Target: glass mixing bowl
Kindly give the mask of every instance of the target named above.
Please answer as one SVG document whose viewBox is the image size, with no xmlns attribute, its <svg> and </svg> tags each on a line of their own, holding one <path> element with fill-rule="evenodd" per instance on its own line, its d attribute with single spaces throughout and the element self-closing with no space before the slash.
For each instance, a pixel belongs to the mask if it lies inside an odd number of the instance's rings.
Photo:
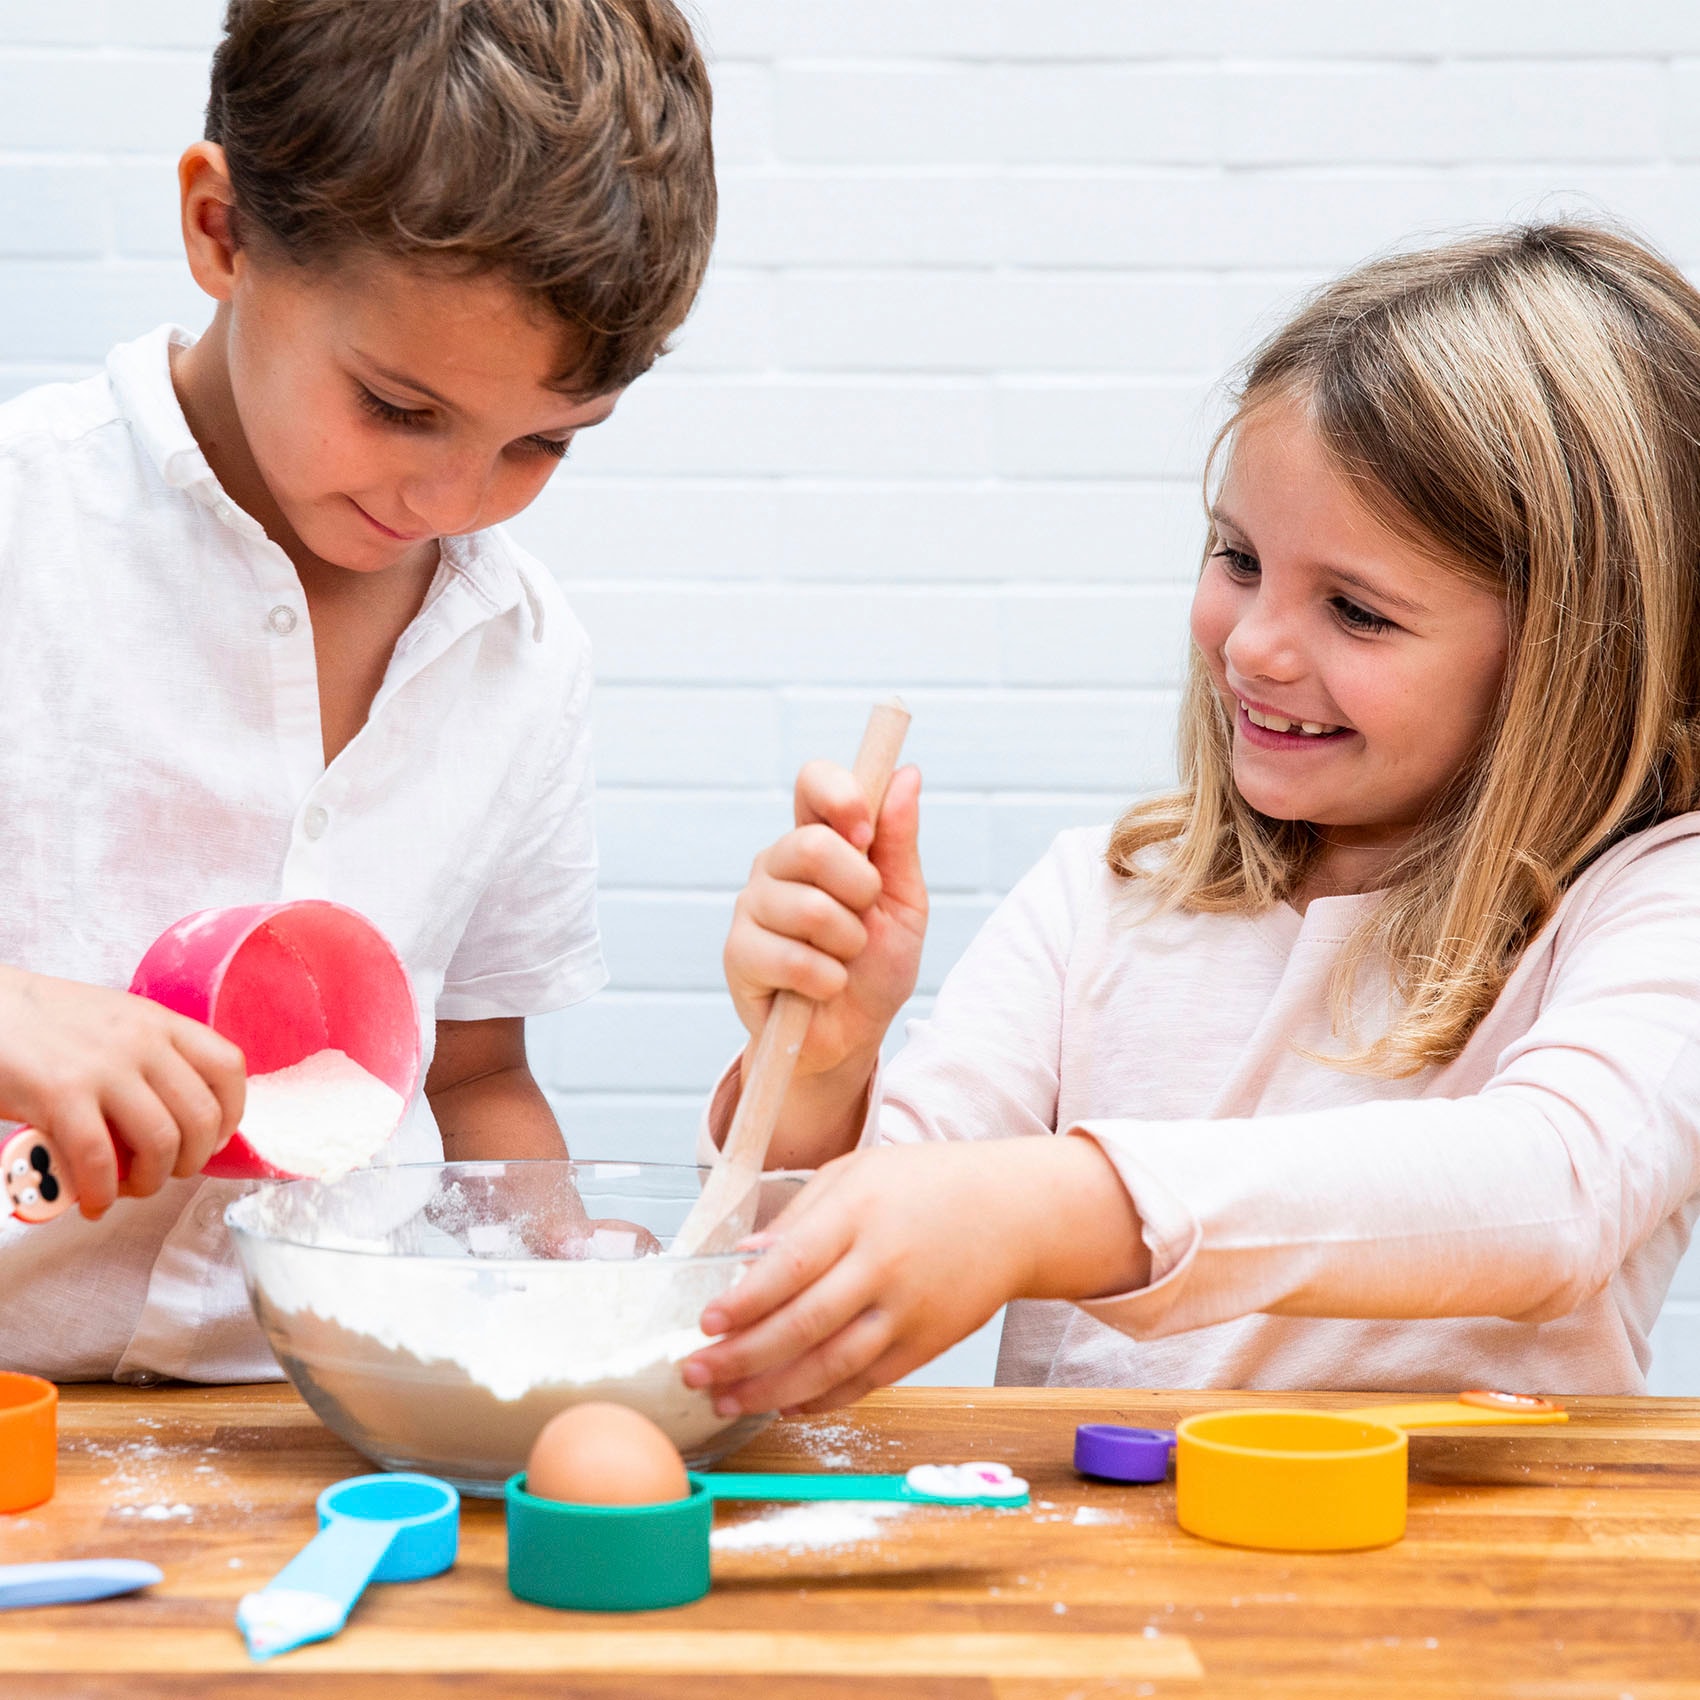
<svg viewBox="0 0 1700 1700">
<path fill-rule="evenodd" d="M 692 1467 L 708 1465 L 737 1449 L 771 1420 L 771 1414 L 727 1420 L 680 1380 L 679 1362 L 706 1341 L 696 1325 L 703 1307 L 740 1277 L 756 1253 L 673 1259 L 653 1254 L 676 1234 L 709 1171 L 697 1167 L 560 1160 L 400 1165 L 358 1171 L 334 1182 L 286 1182 L 240 1197 L 226 1212 L 256 1315 L 283 1369 L 325 1425 L 379 1465 L 440 1475 L 471 1495 L 498 1496 L 507 1477 L 524 1466 L 538 1430 L 558 1411 L 585 1400 L 608 1399 L 631 1406 L 660 1424 Z M 772 1175 L 763 1182 L 757 1226 L 773 1218 L 803 1182 L 801 1175 Z"/>
</svg>

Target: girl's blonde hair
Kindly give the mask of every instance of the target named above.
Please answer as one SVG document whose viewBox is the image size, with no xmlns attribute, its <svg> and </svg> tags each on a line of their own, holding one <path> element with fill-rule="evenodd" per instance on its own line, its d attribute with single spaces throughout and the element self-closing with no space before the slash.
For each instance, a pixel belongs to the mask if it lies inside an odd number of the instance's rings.
<svg viewBox="0 0 1700 1700">
<path fill-rule="evenodd" d="M 1637 243 L 1605 229 L 1540 223 L 1371 262 L 1326 288 L 1254 355 L 1210 462 L 1250 413 L 1273 401 L 1301 404 L 1319 440 L 1380 521 L 1505 599 L 1511 647 L 1499 699 L 1478 748 L 1395 863 L 1384 898 L 1347 943 L 1333 981 L 1335 1031 L 1349 1035 L 1353 985 L 1364 962 L 1384 950 L 1403 1004 L 1383 1036 L 1336 1062 L 1356 1070 L 1397 1077 L 1456 1057 L 1568 884 L 1611 843 L 1700 802 L 1700 296 L 1675 269 Z M 1132 807 L 1116 825 L 1107 859 L 1169 909 L 1247 913 L 1292 896 L 1323 848 L 1317 829 L 1253 811 L 1232 781 L 1232 722 L 1195 650 L 1183 701 L 1179 791 Z"/>
</svg>

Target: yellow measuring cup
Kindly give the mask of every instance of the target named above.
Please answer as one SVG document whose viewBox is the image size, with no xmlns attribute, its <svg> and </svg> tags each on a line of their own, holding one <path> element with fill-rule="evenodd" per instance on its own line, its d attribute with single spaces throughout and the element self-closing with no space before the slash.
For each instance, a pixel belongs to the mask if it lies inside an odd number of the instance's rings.
<svg viewBox="0 0 1700 1700">
<path fill-rule="evenodd" d="M 1566 1422 L 1566 1413 L 1550 1400 L 1530 1395 L 1477 1391 L 1446 1400 L 1328 1412 L 1282 1409 L 1244 1409 L 1202 1413 L 1183 1420 L 1175 1430 L 1177 1517 L 1182 1528 L 1211 1540 L 1237 1546 L 1286 1551 L 1333 1551 L 1372 1548 L 1397 1542 L 1406 1530 L 1408 1429 L 1417 1428 Z"/>
</svg>

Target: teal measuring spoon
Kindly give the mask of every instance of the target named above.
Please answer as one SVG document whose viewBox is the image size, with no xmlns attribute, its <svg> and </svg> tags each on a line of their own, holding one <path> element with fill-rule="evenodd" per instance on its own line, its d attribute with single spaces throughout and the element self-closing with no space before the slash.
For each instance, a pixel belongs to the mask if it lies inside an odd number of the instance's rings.
<svg viewBox="0 0 1700 1700">
<path fill-rule="evenodd" d="M 794 1502 L 826 1501 L 898 1502 L 991 1507 L 1020 1507 L 1029 1503 L 1028 1484 L 999 1463 L 972 1463 L 960 1465 L 923 1465 L 903 1475 L 832 1473 L 758 1473 L 706 1472 L 695 1478 L 711 1500 Z"/>
</svg>

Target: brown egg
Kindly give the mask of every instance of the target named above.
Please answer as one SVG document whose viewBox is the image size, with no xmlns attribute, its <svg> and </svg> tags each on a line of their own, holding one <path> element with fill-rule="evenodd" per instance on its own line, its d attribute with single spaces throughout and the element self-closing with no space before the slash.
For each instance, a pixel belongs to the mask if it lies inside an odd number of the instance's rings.
<svg viewBox="0 0 1700 1700">
<path fill-rule="evenodd" d="M 530 1453 L 525 1483 L 527 1491 L 540 1498 L 582 1505 L 647 1505 L 682 1500 L 691 1492 L 684 1464 L 674 1444 L 656 1424 L 632 1409 L 608 1402 L 586 1402 L 561 1411 L 543 1427 Z"/>
</svg>

